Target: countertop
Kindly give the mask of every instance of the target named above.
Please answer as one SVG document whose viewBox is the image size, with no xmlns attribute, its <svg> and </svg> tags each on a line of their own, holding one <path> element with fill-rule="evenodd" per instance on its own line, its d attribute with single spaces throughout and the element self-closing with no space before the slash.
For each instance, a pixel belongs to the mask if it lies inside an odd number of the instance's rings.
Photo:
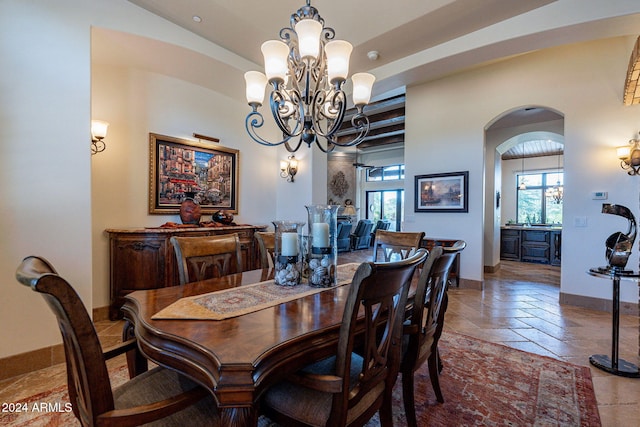
<svg viewBox="0 0 640 427">
<path fill-rule="evenodd" d="M 531 230 L 552 231 L 562 231 L 562 225 L 501 225 L 501 229 L 527 230 Z"/>
</svg>

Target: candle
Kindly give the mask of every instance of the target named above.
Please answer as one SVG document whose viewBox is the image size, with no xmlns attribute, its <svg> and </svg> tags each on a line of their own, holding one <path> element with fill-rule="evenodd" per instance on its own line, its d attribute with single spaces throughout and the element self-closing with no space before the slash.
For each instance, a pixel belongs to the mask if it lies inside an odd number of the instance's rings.
<svg viewBox="0 0 640 427">
<path fill-rule="evenodd" d="M 312 245 L 315 247 L 320 247 L 325 248 L 330 246 L 329 241 L 329 224 L 325 223 L 312 223 L 312 237 L 313 241 Z"/>
<path fill-rule="evenodd" d="M 282 247 L 281 248 L 281 256 L 298 256 L 298 237 L 297 233 L 293 232 L 284 232 L 281 236 Z"/>
</svg>

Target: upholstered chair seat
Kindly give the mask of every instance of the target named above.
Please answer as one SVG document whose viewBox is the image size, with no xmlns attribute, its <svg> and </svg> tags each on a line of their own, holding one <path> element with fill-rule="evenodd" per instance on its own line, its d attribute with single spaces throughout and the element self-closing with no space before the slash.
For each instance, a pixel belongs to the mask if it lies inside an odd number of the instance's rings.
<svg viewBox="0 0 640 427">
<path fill-rule="evenodd" d="M 135 377 L 121 386 L 113 390 L 115 409 L 120 410 L 134 408 L 171 398 L 199 387 L 198 384 L 171 370 L 157 367 Z M 211 396 L 207 396 L 197 403 L 167 417 L 156 421 L 148 425 L 155 427 L 186 426 L 210 426 L 214 427 L 220 425 L 219 415 L 214 401 Z"/>
</svg>

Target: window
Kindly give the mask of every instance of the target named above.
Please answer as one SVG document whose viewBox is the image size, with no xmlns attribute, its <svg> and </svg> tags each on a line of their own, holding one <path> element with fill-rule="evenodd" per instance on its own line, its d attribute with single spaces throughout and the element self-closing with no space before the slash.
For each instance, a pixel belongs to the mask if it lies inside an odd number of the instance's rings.
<svg viewBox="0 0 640 427">
<path fill-rule="evenodd" d="M 394 231 L 401 231 L 402 216 L 404 199 L 404 190 L 400 189 L 394 189 L 392 190 L 366 191 L 366 198 L 368 209 L 366 217 L 375 223 L 381 219 L 389 220 L 391 223 L 389 230 Z"/>
<path fill-rule="evenodd" d="M 517 190 L 517 223 L 540 224 L 548 224 L 555 223 L 560 224 L 562 221 L 562 201 L 554 199 L 552 194 L 563 191 L 563 172 L 547 173 L 518 174 L 516 186 Z M 519 186 L 523 179 L 526 188 L 520 190 Z"/>
<path fill-rule="evenodd" d="M 367 168 L 366 181 L 370 182 L 373 181 L 382 181 L 399 180 L 404 179 L 404 165 L 390 165 L 392 166 L 378 167 Z"/>
</svg>

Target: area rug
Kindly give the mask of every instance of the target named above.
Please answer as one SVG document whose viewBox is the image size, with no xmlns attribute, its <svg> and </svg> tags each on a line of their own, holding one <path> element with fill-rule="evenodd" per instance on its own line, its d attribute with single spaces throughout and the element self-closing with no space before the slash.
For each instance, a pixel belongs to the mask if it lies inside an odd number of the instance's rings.
<svg viewBox="0 0 640 427">
<path fill-rule="evenodd" d="M 445 366 L 440 378 L 445 403 L 438 403 L 432 390 L 426 365 L 416 372 L 416 402 L 418 426 L 601 426 L 600 420 L 589 368 L 567 363 L 454 333 L 446 332 L 441 339 L 439 348 Z M 29 410 L 19 413 L 0 413 L 0 426 L 75 426 L 79 424 L 71 412 L 65 412 L 65 404 L 69 402 L 65 385 L 20 401 Z M 394 388 L 393 414 L 395 426 L 407 426 L 402 402 L 401 379 Z M 115 386 L 127 380 L 127 371 L 123 365 L 111 370 L 112 380 Z M 366 427 L 378 427 L 377 414 Z M 260 426 L 276 425 L 261 418 Z M 43 404 L 48 405 L 50 410 L 37 411 Z"/>
</svg>

